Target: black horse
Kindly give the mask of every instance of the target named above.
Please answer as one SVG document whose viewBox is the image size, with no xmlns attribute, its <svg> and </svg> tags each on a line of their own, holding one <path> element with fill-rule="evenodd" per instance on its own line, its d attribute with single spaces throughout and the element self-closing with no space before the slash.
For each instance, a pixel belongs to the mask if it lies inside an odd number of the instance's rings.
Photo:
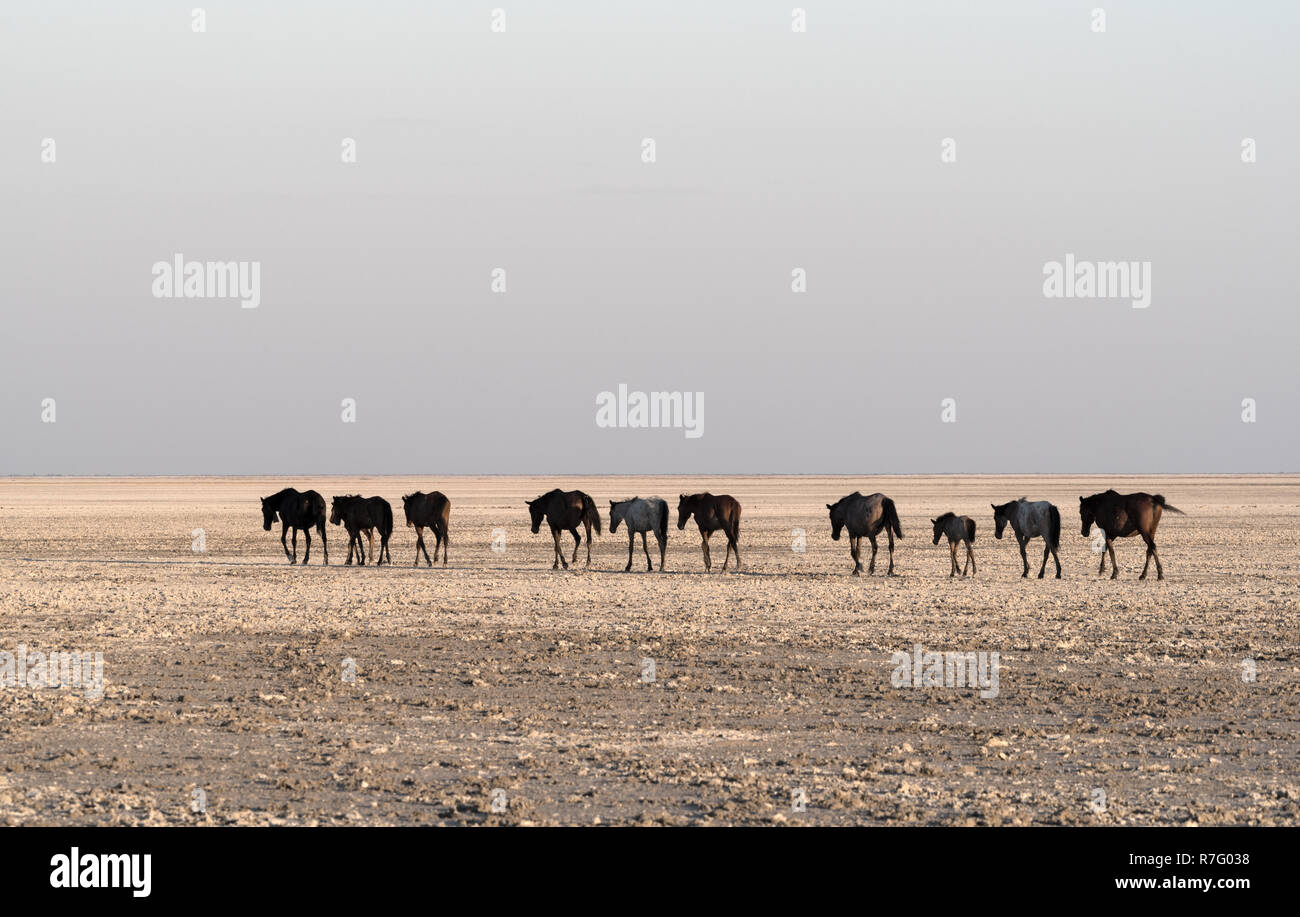
<svg viewBox="0 0 1300 917">
<path fill-rule="evenodd" d="M 365 554 L 360 535 L 364 531 L 369 539 L 371 556 L 376 559 L 376 566 L 381 565 L 386 557 L 391 566 L 391 557 L 388 546 L 394 524 L 391 505 L 381 497 L 364 498 L 357 495 L 332 497 L 330 520 L 332 524 L 343 524 L 350 536 L 348 556 L 345 565 L 351 565 L 354 545 L 356 550 L 359 565 L 365 565 Z M 381 540 L 380 550 L 376 556 L 373 541 L 375 528 L 379 529 Z"/>
<path fill-rule="evenodd" d="M 296 538 L 298 530 L 303 530 L 306 538 L 306 548 L 303 564 L 308 564 L 310 549 L 310 528 L 314 526 L 319 533 L 324 554 L 324 563 L 328 566 L 328 554 L 325 527 L 325 501 L 319 493 L 313 490 L 300 492 L 292 488 L 286 488 L 277 493 L 261 499 L 265 530 L 270 531 L 278 515 L 282 523 L 282 546 L 291 564 L 296 564 Z M 286 536 L 291 529 L 293 534 L 293 552 L 286 544 Z"/>
<path fill-rule="evenodd" d="M 560 532 L 569 531 L 575 539 L 575 545 L 572 562 L 576 564 L 578 549 L 581 543 L 578 526 L 584 525 L 587 536 L 587 567 L 591 564 L 591 530 L 593 525 L 597 534 L 601 534 L 601 523 L 598 509 L 593 499 L 582 491 L 565 492 L 559 489 L 555 489 L 527 503 L 530 512 L 532 533 L 538 534 L 543 517 L 547 520 L 553 536 L 555 562 L 552 569 L 557 569 L 561 563 L 566 570 L 569 564 L 563 557 L 560 544 Z"/>
<path fill-rule="evenodd" d="M 427 494 L 418 492 L 402 497 L 407 527 L 414 527 L 417 533 L 416 555 L 414 565 L 418 566 L 420 551 L 424 551 L 427 565 L 432 566 L 422 533 L 424 527 L 431 527 L 436 540 L 434 554 L 437 555 L 441 545 L 444 567 L 447 563 L 447 553 L 450 500 L 438 490 Z"/>
</svg>

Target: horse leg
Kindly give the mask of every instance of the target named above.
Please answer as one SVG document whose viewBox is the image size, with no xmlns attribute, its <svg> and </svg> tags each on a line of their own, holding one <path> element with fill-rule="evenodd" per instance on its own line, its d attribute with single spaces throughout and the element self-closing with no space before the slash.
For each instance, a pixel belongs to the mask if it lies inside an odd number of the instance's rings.
<svg viewBox="0 0 1300 917">
<path fill-rule="evenodd" d="M 375 555 L 374 542 L 374 529 L 372 528 L 367 530 L 367 536 L 369 544 L 369 553 L 373 561 Z M 382 563 L 382 557 L 381 555 L 377 563 Z"/>
<path fill-rule="evenodd" d="M 630 572 L 632 565 L 635 538 L 635 534 L 630 525 L 628 526 L 629 546 L 628 560 L 624 572 Z"/>
<path fill-rule="evenodd" d="M 415 554 L 413 566 L 418 567 L 419 559 L 423 544 L 422 527 L 416 525 L 417 541 L 415 548 Z M 426 561 L 427 563 L 427 548 L 425 548 Z"/>
<path fill-rule="evenodd" d="M 554 543 L 553 547 L 555 559 L 553 563 L 553 570 L 558 569 L 561 564 L 566 571 L 569 565 L 563 554 L 560 539 L 560 529 L 556 528 L 552 528 L 553 539 Z"/>
<path fill-rule="evenodd" d="M 1106 548 L 1104 544 L 1101 554 L 1101 560 L 1098 572 L 1098 576 L 1104 574 L 1106 559 Z M 1105 537 L 1104 531 L 1102 536 Z"/>
<path fill-rule="evenodd" d="M 1117 579 L 1118 575 L 1117 563 L 1116 560 L 1113 547 L 1113 540 L 1108 538 L 1106 545 L 1106 548 L 1110 556 L 1112 571 L 1111 579 Z"/>
<path fill-rule="evenodd" d="M 1157 567 L 1158 579 L 1163 579 L 1163 574 L 1153 538 L 1144 534 L 1143 537 L 1146 543 L 1147 547 L 1146 561 L 1141 574 L 1138 580 L 1143 580 L 1146 578 L 1152 557 L 1155 557 Z"/>
<path fill-rule="evenodd" d="M 736 558 L 736 569 L 738 572 L 741 568 L 741 560 L 739 554 L 739 535 L 738 524 L 733 524 L 732 530 L 729 536 L 731 549 L 734 553 Z"/>
<path fill-rule="evenodd" d="M 323 522 L 317 525 L 319 535 L 322 542 L 322 550 L 324 554 L 324 564 L 328 566 L 328 555 L 327 542 L 324 523 Z"/>
<path fill-rule="evenodd" d="M 647 560 L 647 572 L 653 572 L 653 565 L 651 557 L 648 550 L 647 532 L 643 531 L 641 533 L 643 547 L 643 551 Z"/>
<path fill-rule="evenodd" d="M 973 546 L 969 540 L 966 542 L 967 558 L 972 575 L 977 575 L 977 569 L 973 552 Z M 965 571 L 963 568 L 963 576 L 966 576 Z"/>
<path fill-rule="evenodd" d="M 1051 547 L 1051 552 L 1056 568 L 1056 578 L 1061 578 L 1061 567 L 1057 551 L 1057 547 L 1054 543 Z"/>
<path fill-rule="evenodd" d="M 950 579 L 957 574 L 958 566 L 956 559 L 956 542 L 949 539 L 950 553 Z"/>
<path fill-rule="evenodd" d="M 667 538 L 666 533 L 662 536 L 657 533 L 656 534 L 657 541 L 661 557 L 659 572 L 663 572 L 665 563 L 666 545 Z"/>
<path fill-rule="evenodd" d="M 860 576 L 862 568 L 860 557 L 860 536 L 856 536 L 850 535 L 849 541 L 850 545 L 851 555 L 854 561 L 854 569 L 851 575 Z"/>
<path fill-rule="evenodd" d="M 281 536 L 282 548 L 286 557 L 290 559 L 291 564 L 295 562 L 290 552 L 286 542 L 288 531 L 288 525 L 287 522 L 282 524 L 282 538 Z"/>
<path fill-rule="evenodd" d="M 443 565 L 447 566 L 447 547 L 449 543 L 449 533 L 441 526 L 434 529 L 442 545 Z M 435 555 L 437 552 L 437 544 L 435 547 Z"/>
<path fill-rule="evenodd" d="M 1029 573 L 1029 565 L 1027 560 L 1026 547 L 1029 540 L 1018 535 L 1017 538 L 1022 558 L 1023 566 L 1022 578 L 1027 578 Z"/>
<path fill-rule="evenodd" d="M 894 538 L 892 528 L 886 527 L 888 539 L 889 559 L 889 565 L 887 575 L 891 576 L 895 575 L 894 562 Z"/>
<path fill-rule="evenodd" d="M 868 535 L 872 548 L 872 552 L 867 571 L 867 575 L 873 575 L 874 571 L 878 546 L 875 535 Z"/>
<path fill-rule="evenodd" d="M 1044 553 L 1042 559 L 1042 564 L 1037 578 L 1041 579 L 1044 578 L 1046 565 L 1050 554 L 1050 543 L 1045 539 Z"/>
<path fill-rule="evenodd" d="M 310 529 L 303 529 L 306 544 L 303 564 L 305 565 L 309 562 L 311 540 L 310 539 Z"/>
<path fill-rule="evenodd" d="M 706 572 L 711 572 L 711 560 L 709 546 L 710 533 L 701 529 L 702 539 L 702 546 L 704 561 Z"/>
</svg>

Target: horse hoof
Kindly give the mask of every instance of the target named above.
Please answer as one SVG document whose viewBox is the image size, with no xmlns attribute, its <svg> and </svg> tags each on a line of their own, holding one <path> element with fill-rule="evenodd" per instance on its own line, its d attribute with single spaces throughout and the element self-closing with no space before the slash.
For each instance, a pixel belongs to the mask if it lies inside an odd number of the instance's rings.
<svg viewBox="0 0 1300 917">
<path fill-rule="evenodd" d="M 1037 577 L 1039 579 L 1043 579 L 1044 577 L 1044 573 L 1040 572 Z"/>
</svg>

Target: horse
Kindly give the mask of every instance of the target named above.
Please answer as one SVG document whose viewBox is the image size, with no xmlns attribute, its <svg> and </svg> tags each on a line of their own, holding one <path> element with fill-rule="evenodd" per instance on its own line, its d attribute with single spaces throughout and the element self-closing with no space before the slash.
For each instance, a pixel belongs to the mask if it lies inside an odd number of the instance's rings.
<svg viewBox="0 0 1300 917">
<path fill-rule="evenodd" d="M 444 567 L 447 563 L 447 546 L 449 542 L 448 532 L 450 509 L 450 500 L 438 490 L 428 494 L 418 492 L 402 497 L 407 527 L 414 527 L 417 533 L 416 551 L 414 565 L 418 567 L 420 551 L 424 551 L 427 565 L 432 566 L 422 533 L 425 526 L 432 528 L 435 538 L 435 556 L 441 545 Z"/>
<path fill-rule="evenodd" d="M 861 538 L 865 535 L 871 541 L 872 553 L 867 572 L 873 574 L 878 547 L 876 538 L 882 529 L 888 534 L 889 562 L 888 575 L 895 575 L 893 558 L 894 548 L 894 537 L 903 538 L 894 501 L 878 492 L 866 497 L 856 491 L 833 504 L 826 504 L 832 526 L 832 539 L 838 541 L 842 530 L 847 527 L 850 538 L 851 555 L 855 564 L 852 575 L 857 576 L 861 574 L 860 546 Z"/>
<path fill-rule="evenodd" d="M 324 554 L 324 564 L 328 566 L 328 554 L 325 530 L 325 503 L 323 497 L 314 490 L 300 492 L 292 488 L 286 488 L 277 493 L 261 499 L 265 531 L 270 531 L 277 515 L 282 522 L 282 547 L 291 564 L 296 564 L 296 538 L 298 530 L 303 530 L 306 538 L 306 548 L 303 564 L 308 564 L 310 549 L 310 529 L 313 525 L 319 533 Z M 293 534 L 293 553 L 286 544 L 286 535 L 291 529 Z"/>
<path fill-rule="evenodd" d="M 738 545 L 741 505 L 730 495 L 716 495 L 706 492 L 691 495 L 679 494 L 678 520 L 677 529 L 684 530 L 687 522 L 693 514 L 702 537 L 702 547 L 706 572 L 711 571 L 711 559 L 709 541 L 712 532 L 722 530 L 727 540 L 727 545 L 722 572 L 726 571 L 731 552 L 735 552 L 738 572 L 741 567 Z"/>
<path fill-rule="evenodd" d="M 635 497 L 629 500 L 620 502 L 610 501 L 610 524 L 611 534 L 616 532 L 620 522 L 626 522 L 629 536 L 629 557 L 624 573 L 631 570 L 634 547 L 635 535 L 640 532 L 647 561 L 647 572 L 653 571 L 653 567 L 647 544 L 646 532 L 653 532 L 656 537 L 661 557 L 659 572 L 663 571 L 668 532 L 669 512 L 667 502 L 657 497 L 645 499 Z"/>
<path fill-rule="evenodd" d="M 967 557 L 966 564 L 961 571 L 961 576 L 966 577 L 968 567 L 973 575 L 977 573 L 973 552 L 973 542 L 976 531 L 976 522 L 968 516 L 956 516 L 953 512 L 948 512 L 933 520 L 933 543 L 937 546 L 942 535 L 946 535 L 949 541 L 951 566 L 950 578 L 958 572 L 957 557 L 957 542 L 965 542 Z"/>
<path fill-rule="evenodd" d="M 1089 536 L 1094 522 L 1106 537 L 1098 574 L 1104 573 L 1107 552 L 1109 552 L 1112 566 L 1111 580 L 1117 578 L 1118 573 L 1113 546 L 1113 539 L 1140 534 L 1147 546 L 1146 559 L 1139 581 L 1146 578 L 1151 560 L 1155 559 L 1159 581 L 1163 579 L 1163 571 L 1154 540 L 1157 527 L 1164 509 L 1182 516 L 1186 513 L 1167 503 L 1162 495 L 1142 492 L 1122 495 L 1112 489 L 1087 497 L 1080 497 L 1081 534 L 1085 537 Z"/>
<path fill-rule="evenodd" d="M 391 566 L 391 557 L 388 547 L 393 527 L 393 516 L 391 505 L 381 497 L 364 498 L 357 495 L 332 497 L 330 522 L 336 525 L 343 524 L 350 536 L 348 556 L 345 565 L 351 565 L 355 545 L 359 565 L 365 565 L 365 553 L 360 536 L 363 531 L 369 536 L 371 557 L 376 557 L 374 546 L 374 529 L 378 527 L 381 538 L 381 545 L 375 566 L 382 565 L 386 556 Z"/>
<path fill-rule="evenodd" d="M 1055 562 L 1057 578 L 1061 578 L 1061 567 L 1058 554 L 1061 524 L 1059 510 L 1048 501 L 1030 502 L 1023 498 L 1000 505 L 991 504 L 995 517 L 995 537 L 1001 540 L 1006 524 L 1010 523 L 1017 539 L 1024 567 L 1022 578 L 1027 577 L 1030 570 L 1025 547 L 1032 538 L 1040 536 L 1044 538 L 1045 544 L 1042 562 L 1038 578 L 1043 578 L 1049 554 Z"/>
<path fill-rule="evenodd" d="M 576 565 L 577 555 L 581 540 L 577 527 L 581 524 L 585 527 L 587 538 L 587 568 L 591 561 L 591 532 L 593 525 L 597 534 L 601 533 L 600 517 L 595 503 L 590 496 L 581 491 L 565 492 L 559 489 L 555 489 L 531 501 L 526 501 L 530 511 L 533 534 L 538 534 L 543 517 L 548 521 L 554 540 L 555 563 L 551 569 L 557 569 L 561 563 L 566 570 L 570 564 L 564 559 L 560 545 L 560 532 L 568 531 L 576 538 L 572 562 Z"/>
</svg>

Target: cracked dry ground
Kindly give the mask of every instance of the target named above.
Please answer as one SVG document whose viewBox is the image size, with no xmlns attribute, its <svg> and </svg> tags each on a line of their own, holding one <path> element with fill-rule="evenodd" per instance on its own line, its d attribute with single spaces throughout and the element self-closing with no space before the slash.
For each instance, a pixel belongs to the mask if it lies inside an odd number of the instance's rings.
<svg viewBox="0 0 1300 917">
<path fill-rule="evenodd" d="M 0 687 L 0 822 L 15 824 L 864 824 L 1294 824 L 1300 814 L 1300 655 L 1297 651 L 1300 479 L 1285 477 L 1067 478 L 493 478 L 0 480 L 0 648 L 103 652 L 105 693 L 96 700 L 78 690 Z M 741 500 L 743 572 L 704 575 L 695 525 L 670 532 L 667 574 L 625 573 L 626 533 L 598 538 L 591 571 L 551 572 L 550 536 L 529 533 L 523 501 L 555 486 L 582 487 L 605 509 L 609 499 L 709 489 Z M 437 487 L 453 498 L 451 564 L 413 568 L 414 533 L 399 523 L 392 542 L 394 568 L 342 567 L 347 538 L 330 526 L 331 567 L 287 565 L 275 534 L 262 531 L 258 498 L 290 483 L 331 493 L 382 494 L 400 510 L 400 494 Z M 1077 496 L 1108 488 L 1159 491 L 1189 515 L 1164 517 L 1158 539 L 1168 579 L 1138 583 L 1142 554 L 1136 538 L 1119 543 L 1120 580 L 1098 579 L 1090 541 L 1079 534 Z M 847 541 L 831 542 L 824 505 L 851 491 L 884 491 L 897 501 L 906 538 L 897 546 L 898 577 L 850 578 Z M 989 503 L 1025 495 L 1056 501 L 1064 513 L 1063 580 L 1022 580 L 1014 542 L 993 540 Z M 932 650 L 998 651 L 1002 664 L 997 697 L 981 699 L 974 690 L 893 688 L 891 655 L 920 643 Z M 977 578 L 949 580 L 947 547 L 931 545 L 929 518 L 951 508 L 977 518 Z M 505 529 L 505 552 L 490 551 L 493 528 Z M 206 796 L 206 813 L 191 811 L 196 788 Z M 791 550 L 798 528 L 806 530 L 806 551 Z M 654 681 L 642 681 L 644 659 L 654 660 Z M 191 550 L 197 527 L 207 550 Z"/>
</svg>

